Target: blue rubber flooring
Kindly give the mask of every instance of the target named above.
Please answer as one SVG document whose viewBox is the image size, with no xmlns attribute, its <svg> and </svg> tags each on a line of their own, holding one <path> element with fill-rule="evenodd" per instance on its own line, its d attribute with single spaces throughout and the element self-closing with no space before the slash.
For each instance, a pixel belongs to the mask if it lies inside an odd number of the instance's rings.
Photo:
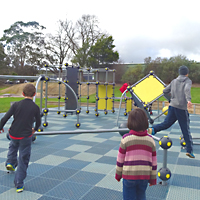
<svg viewBox="0 0 200 200">
<path fill-rule="evenodd" d="M 0 199 L 9 200 L 15 199 L 24 200 L 85 200 L 122 200 L 122 182 L 115 181 L 115 169 L 116 159 L 121 138 L 120 134 L 116 132 L 105 132 L 101 133 L 94 133 L 38 136 L 32 146 L 32 152 L 26 179 L 24 192 L 18 194 L 15 190 L 13 181 L 14 179 L 14 173 L 6 173 L 5 164 L 9 142 L 5 133 L 0 134 Z M 147 189 L 147 200 L 190 200 L 188 199 L 196 200 L 200 199 L 200 145 L 194 145 L 194 149 L 195 159 L 190 159 L 185 154 L 185 149 L 181 148 L 179 137 L 182 133 L 177 122 L 173 126 L 166 130 L 156 134 L 157 137 L 168 136 L 172 139 L 173 143 L 172 147 L 167 152 L 167 166 L 170 170 L 172 174 L 171 178 L 167 181 L 167 185 L 158 184 Z M 90 113 L 86 114 L 86 108 L 83 107 L 79 117 L 81 125 L 78 130 L 75 126 L 77 119 L 76 115 L 69 115 L 65 118 L 62 116 L 50 111 L 47 117 L 48 126 L 43 131 L 57 131 L 107 129 L 117 128 L 117 120 L 118 110 L 114 113 L 109 112 L 106 116 L 102 110 L 97 118 L 95 115 L 94 108 L 90 108 Z M 190 115 L 191 124 L 190 122 L 191 132 L 193 137 L 199 137 L 200 131 L 200 115 Z M 156 140 L 158 164 L 158 170 L 163 166 L 163 150 Z M 120 115 L 118 124 L 127 120 L 127 116 L 123 116 L 123 111 Z M 12 120 L 11 118 L 4 128 L 6 133 L 12 121 Z M 165 116 L 162 116 L 154 122 L 159 123 L 163 121 Z M 153 117 L 157 115 L 157 111 L 153 111 Z M 0 119 L 4 114 L 0 112 Z M 162 181 L 158 177 L 158 182 Z"/>
</svg>

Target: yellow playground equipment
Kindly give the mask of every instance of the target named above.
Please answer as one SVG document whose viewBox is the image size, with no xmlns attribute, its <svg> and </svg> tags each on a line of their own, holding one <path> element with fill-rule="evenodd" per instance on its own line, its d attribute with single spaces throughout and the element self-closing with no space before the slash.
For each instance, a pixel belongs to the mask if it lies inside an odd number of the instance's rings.
<svg viewBox="0 0 200 200">
<path fill-rule="evenodd" d="M 127 88 L 122 95 L 122 97 L 127 90 L 131 93 L 132 98 L 134 102 L 134 105 L 143 109 L 144 109 L 149 119 L 149 121 L 152 125 L 154 122 L 154 120 L 161 116 L 163 114 L 165 114 L 163 112 L 155 118 L 153 119 L 152 119 L 149 112 L 149 108 L 151 108 L 153 102 L 160 98 L 162 96 L 163 96 L 168 100 L 170 100 L 169 96 L 163 94 L 163 90 L 166 86 L 165 83 L 160 80 L 154 73 L 154 71 L 150 71 L 148 75 L 147 75 L 143 78 L 131 86 L 128 86 Z M 121 103 L 120 101 L 120 105 L 121 107 Z M 117 122 L 118 124 L 118 120 L 117 118 Z M 119 114 L 118 117 L 119 119 Z"/>
</svg>

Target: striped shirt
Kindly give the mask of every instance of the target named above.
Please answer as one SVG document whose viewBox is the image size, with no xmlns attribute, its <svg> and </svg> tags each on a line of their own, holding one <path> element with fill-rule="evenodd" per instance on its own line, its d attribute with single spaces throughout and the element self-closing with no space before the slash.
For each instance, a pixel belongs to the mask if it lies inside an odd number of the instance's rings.
<svg viewBox="0 0 200 200">
<path fill-rule="evenodd" d="M 134 180 L 149 180 L 150 184 L 154 185 L 156 184 L 157 172 L 157 163 L 156 148 L 154 140 L 150 135 L 148 135 L 146 130 L 143 132 L 138 132 L 131 130 L 130 131 L 130 132 L 126 134 L 122 137 L 121 141 L 117 158 L 116 174 L 115 177 L 119 182 L 121 178 L 125 179 Z"/>
</svg>

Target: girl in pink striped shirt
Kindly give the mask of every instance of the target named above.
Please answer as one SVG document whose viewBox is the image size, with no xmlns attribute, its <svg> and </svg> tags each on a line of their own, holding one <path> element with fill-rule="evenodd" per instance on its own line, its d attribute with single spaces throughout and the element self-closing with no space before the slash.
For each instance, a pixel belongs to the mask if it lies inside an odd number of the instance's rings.
<svg viewBox="0 0 200 200">
<path fill-rule="evenodd" d="M 123 135 L 121 141 L 117 158 L 116 172 L 115 179 L 119 182 L 123 177 L 123 200 L 146 200 L 146 191 L 148 184 L 152 185 L 156 185 L 157 171 L 157 163 L 156 148 L 155 143 L 152 137 L 146 133 L 149 126 L 148 119 L 146 114 L 144 110 L 140 108 L 136 108 L 129 113 L 128 121 L 127 126 L 130 130 L 127 134 Z"/>
</svg>

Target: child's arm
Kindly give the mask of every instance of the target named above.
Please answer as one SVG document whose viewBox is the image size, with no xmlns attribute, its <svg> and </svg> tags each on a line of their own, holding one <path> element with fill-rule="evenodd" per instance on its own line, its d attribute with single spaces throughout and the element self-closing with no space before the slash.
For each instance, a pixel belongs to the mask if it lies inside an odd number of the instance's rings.
<svg viewBox="0 0 200 200">
<path fill-rule="evenodd" d="M 38 109 L 36 113 L 35 118 L 36 121 L 35 126 L 32 131 L 32 133 L 33 135 L 35 131 L 37 131 L 41 124 L 41 119 L 39 106 Z M 34 132 L 33 133 L 33 131 L 34 131 Z"/>
<path fill-rule="evenodd" d="M 4 115 L 0 122 L 0 133 L 5 131 L 4 130 L 3 128 L 6 123 L 9 119 L 14 113 L 14 103 L 5 115 Z"/>
<path fill-rule="evenodd" d="M 122 177 L 122 171 L 125 157 L 126 151 L 126 149 L 122 141 L 121 141 L 118 153 L 117 160 L 116 170 L 115 179 L 118 181 L 120 181 Z"/>
<path fill-rule="evenodd" d="M 151 142 L 153 142 L 152 155 L 152 169 L 151 173 L 150 180 L 149 179 L 150 186 L 155 185 L 156 185 L 157 181 L 157 161 L 156 146 L 154 140 Z"/>
</svg>

